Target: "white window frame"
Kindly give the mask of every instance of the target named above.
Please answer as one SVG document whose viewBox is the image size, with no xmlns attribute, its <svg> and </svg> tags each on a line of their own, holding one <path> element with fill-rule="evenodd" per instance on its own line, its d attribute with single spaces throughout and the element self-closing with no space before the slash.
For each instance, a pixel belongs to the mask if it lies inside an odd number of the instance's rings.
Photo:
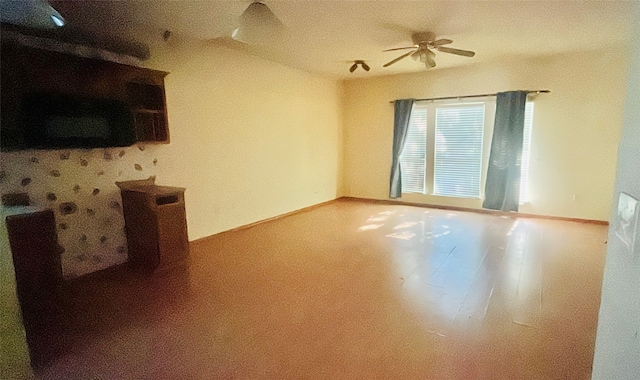
<svg viewBox="0 0 640 380">
<path fill-rule="evenodd" d="M 480 197 L 475 199 L 483 198 L 487 164 L 490 145 L 490 140 L 485 136 L 491 136 L 495 111 L 495 99 L 489 99 L 478 101 L 463 101 L 451 102 L 433 101 L 416 102 L 413 109 L 426 109 L 427 113 L 426 158 L 426 166 L 424 182 L 425 186 L 422 194 L 439 197 L 452 197 L 434 194 L 434 177 L 436 128 L 435 128 L 437 108 L 452 106 L 458 106 L 481 104 L 485 104 L 483 139 L 482 152 Z M 410 194 L 415 192 L 406 190 L 403 185 L 403 194 Z"/>
<path fill-rule="evenodd" d="M 436 141 L 435 127 L 437 108 L 452 106 L 461 106 L 467 104 L 476 104 L 483 103 L 485 107 L 482 154 L 480 196 L 479 198 L 463 198 L 466 199 L 485 199 L 484 192 L 486 181 L 493 129 L 495 113 L 495 98 L 485 98 L 470 102 L 466 101 L 453 101 L 440 102 L 436 101 L 416 102 L 413 108 L 425 108 L 427 112 L 426 159 L 426 165 L 423 192 L 418 193 L 431 196 L 453 198 L 453 197 L 434 194 L 435 141 Z M 533 101 L 528 100 L 526 108 L 525 127 L 523 138 L 523 148 L 521 183 L 521 196 L 520 205 L 530 202 L 530 194 L 528 190 L 529 180 L 528 176 L 531 162 L 531 141 L 533 110 Z M 412 194 L 404 189 L 402 194 Z M 529 146 L 524 146 L 527 142 Z"/>
<path fill-rule="evenodd" d="M 525 108 L 525 118 L 523 134 L 523 147 L 521 161 L 521 176 L 520 183 L 519 204 L 523 205 L 530 202 L 529 181 L 529 174 L 531 159 L 531 142 L 533 126 L 534 102 L 532 101 L 527 101 Z"/>
</svg>

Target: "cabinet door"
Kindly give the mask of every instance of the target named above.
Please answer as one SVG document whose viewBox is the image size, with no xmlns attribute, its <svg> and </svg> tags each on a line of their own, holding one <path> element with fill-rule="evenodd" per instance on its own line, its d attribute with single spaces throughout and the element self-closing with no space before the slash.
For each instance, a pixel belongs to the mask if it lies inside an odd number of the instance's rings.
<svg viewBox="0 0 640 380">
<path fill-rule="evenodd" d="M 123 190 L 121 191 L 125 221 L 129 258 L 130 263 L 136 267 L 147 270 L 153 270 L 160 264 L 160 260 L 158 252 L 158 243 L 157 239 L 158 233 L 156 217 L 152 212 L 148 203 L 149 199 L 144 193 Z"/>
<path fill-rule="evenodd" d="M 185 208 L 183 202 L 179 202 L 158 206 L 158 242 L 161 266 L 169 265 L 186 260 L 188 256 L 189 250 L 187 231 Z"/>
<path fill-rule="evenodd" d="M 6 217 L 6 224 L 16 277 L 16 288 L 32 363 L 36 365 L 44 364 L 51 359 L 60 354 L 61 349 L 60 336 L 61 323 L 60 316 L 60 299 L 58 295 L 58 289 L 61 279 L 60 252 L 57 240 L 54 215 L 50 209 L 45 211 L 14 215 Z"/>
</svg>

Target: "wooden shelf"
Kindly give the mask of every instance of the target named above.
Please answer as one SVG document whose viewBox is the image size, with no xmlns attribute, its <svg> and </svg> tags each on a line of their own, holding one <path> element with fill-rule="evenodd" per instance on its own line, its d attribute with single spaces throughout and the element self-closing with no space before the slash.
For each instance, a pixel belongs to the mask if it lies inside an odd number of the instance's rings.
<svg viewBox="0 0 640 380">
<path fill-rule="evenodd" d="M 138 107 L 143 109 L 156 110 L 164 110 L 165 106 L 165 102 L 164 89 L 163 85 L 146 83 L 128 82 L 126 85 L 127 96 L 131 106 L 135 108 Z"/>
<path fill-rule="evenodd" d="M 164 110 L 137 109 L 132 111 L 134 122 L 136 141 L 145 142 L 168 142 L 168 135 L 166 119 L 166 114 Z"/>
<path fill-rule="evenodd" d="M 165 97 L 164 86 L 163 81 L 159 83 L 154 83 L 148 78 L 138 78 L 138 81 L 131 81 L 126 84 L 127 100 L 132 110 L 136 139 L 137 141 L 146 142 L 154 142 L 167 143 L 169 139 L 166 114 Z"/>
</svg>

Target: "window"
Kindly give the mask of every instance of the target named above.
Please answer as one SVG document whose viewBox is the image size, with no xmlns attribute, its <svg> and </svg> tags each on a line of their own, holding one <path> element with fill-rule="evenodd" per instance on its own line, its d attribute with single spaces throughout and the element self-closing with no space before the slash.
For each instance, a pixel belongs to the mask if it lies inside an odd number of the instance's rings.
<svg viewBox="0 0 640 380">
<path fill-rule="evenodd" d="M 523 135 L 523 147 L 521 159 L 521 172 L 520 187 L 519 202 L 521 205 L 529 201 L 528 182 L 528 175 L 530 160 L 530 155 L 531 139 L 533 115 L 534 103 L 532 102 L 527 102 L 525 108 L 525 117 Z"/>
<path fill-rule="evenodd" d="M 435 133 L 434 184 L 434 195 L 471 198 L 480 198 L 481 174 L 483 135 L 485 112 L 485 105 L 481 104 L 475 104 L 440 107 L 436 109 Z"/>
<path fill-rule="evenodd" d="M 400 159 L 402 182 L 402 189 L 403 193 L 426 193 L 425 179 L 426 177 L 426 143 L 427 121 L 427 109 L 418 105 L 414 105 L 412 111 L 406 138 L 405 145 L 401 154 Z"/>
<path fill-rule="evenodd" d="M 470 103 L 416 103 L 413 108 L 404 149 L 400 158 L 403 193 L 431 194 L 441 196 L 467 198 L 481 198 L 483 193 L 483 175 L 486 171 L 487 162 L 495 110 L 495 100 Z M 525 110 L 525 119 L 523 135 L 523 148 L 521 163 L 520 203 L 524 204 L 529 200 L 528 183 L 533 112 L 533 102 L 527 102 Z"/>
</svg>

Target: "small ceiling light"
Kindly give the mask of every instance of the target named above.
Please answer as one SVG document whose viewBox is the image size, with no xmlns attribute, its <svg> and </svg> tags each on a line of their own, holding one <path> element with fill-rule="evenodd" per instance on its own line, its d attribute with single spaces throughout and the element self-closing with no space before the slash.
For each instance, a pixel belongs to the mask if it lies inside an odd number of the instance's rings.
<svg viewBox="0 0 640 380">
<path fill-rule="evenodd" d="M 58 14 L 53 14 L 50 16 L 52 20 L 57 27 L 63 27 L 65 24 L 65 20 Z"/>
<path fill-rule="evenodd" d="M 349 70 L 352 74 L 357 68 L 359 64 L 364 70 L 368 72 L 370 69 L 370 67 L 362 60 L 355 60 L 353 65 L 352 65 Z"/>
<path fill-rule="evenodd" d="M 259 1 L 255 1 L 249 5 L 239 18 L 238 23 L 238 27 L 232 32 L 232 39 L 249 44 L 266 44 L 282 37 L 284 30 L 284 26 L 265 4 Z"/>
<path fill-rule="evenodd" d="M 435 57 L 435 53 L 430 50 L 427 49 L 426 51 L 426 55 L 425 60 L 424 62 L 427 68 L 432 68 L 436 66 Z"/>
</svg>

